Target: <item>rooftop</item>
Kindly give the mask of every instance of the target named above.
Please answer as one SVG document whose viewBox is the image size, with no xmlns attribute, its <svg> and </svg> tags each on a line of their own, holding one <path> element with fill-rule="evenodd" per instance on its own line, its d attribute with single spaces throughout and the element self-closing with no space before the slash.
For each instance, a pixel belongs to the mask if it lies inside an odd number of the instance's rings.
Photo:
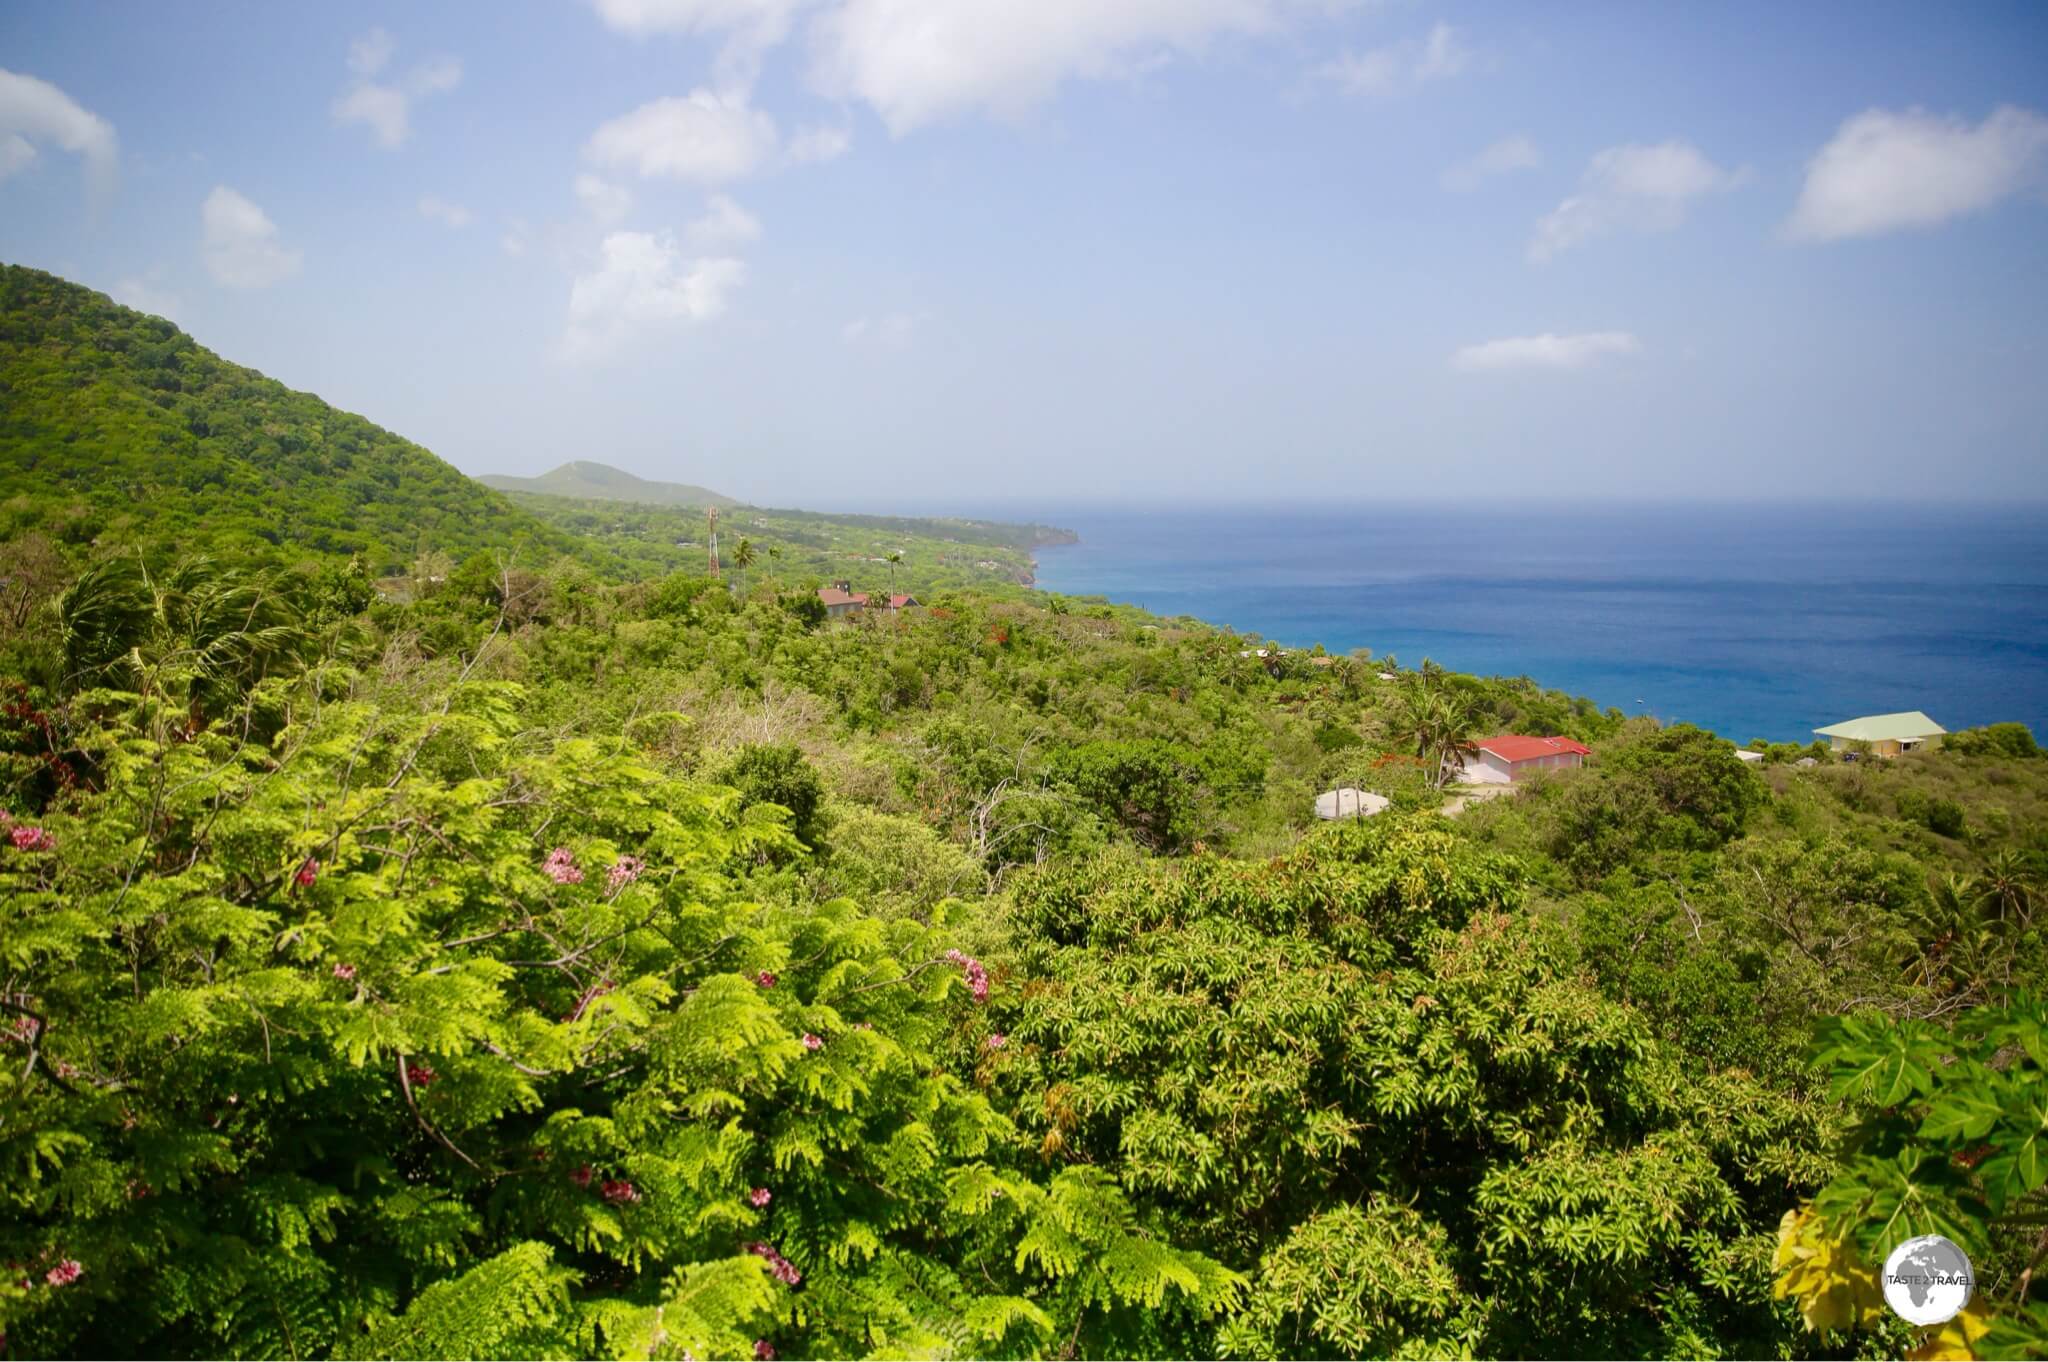
<svg viewBox="0 0 2048 1362">
<path fill-rule="evenodd" d="M 1947 731 L 1919 710 L 1857 718 L 1814 730 L 1818 736 L 1868 742 L 1908 740 L 1944 735 Z"/>
<path fill-rule="evenodd" d="M 1590 749 L 1574 740 L 1560 736 L 1501 735 L 1480 740 L 1474 746 L 1511 763 L 1545 757 L 1573 754 L 1584 756 L 1590 754 Z"/>
</svg>

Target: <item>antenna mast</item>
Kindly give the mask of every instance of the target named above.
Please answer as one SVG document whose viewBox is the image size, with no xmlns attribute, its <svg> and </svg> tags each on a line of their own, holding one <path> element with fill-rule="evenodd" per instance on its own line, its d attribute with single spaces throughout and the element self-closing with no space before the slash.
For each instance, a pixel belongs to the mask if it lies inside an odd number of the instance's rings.
<svg viewBox="0 0 2048 1362">
<path fill-rule="evenodd" d="M 715 579 L 720 578 L 720 565 L 718 549 L 717 524 L 718 513 L 716 506 L 709 506 L 707 512 L 709 525 L 708 550 L 710 575 Z"/>
</svg>

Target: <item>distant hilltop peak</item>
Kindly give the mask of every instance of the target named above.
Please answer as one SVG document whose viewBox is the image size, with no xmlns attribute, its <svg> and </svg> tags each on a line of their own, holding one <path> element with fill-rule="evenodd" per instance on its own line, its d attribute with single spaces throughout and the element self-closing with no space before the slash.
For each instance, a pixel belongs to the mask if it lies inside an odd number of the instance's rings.
<svg viewBox="0 0 2048 1362">
<path fill-rule="evenodd" d="M 696 485 L 647 480 L 629 472 L 597 462 L 575 459 L 537 477 L 483 475 L 476 480 L 496 490 L 533 493 L 583 500 L 605 500 L 664 506 L 706 506 L 729 507 L 739 504 L 735 499 Z"/>
</svg>

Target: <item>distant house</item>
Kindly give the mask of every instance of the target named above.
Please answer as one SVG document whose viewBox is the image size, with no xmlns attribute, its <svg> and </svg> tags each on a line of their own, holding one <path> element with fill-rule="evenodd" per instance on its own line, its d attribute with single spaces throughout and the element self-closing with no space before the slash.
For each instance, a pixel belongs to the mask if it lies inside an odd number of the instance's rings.
<svg viewBox="0 0 2048 1362">
<path fill-rule="evenodd" d="M 898 610 L 911 607 L 919 607 L 921 603 L 913 595 L 907 594 L 894 594 L 889 599 L 888 608 L 892 610 Z"/>
<path fill-rule="evenodd" d="M 1734 753 L 1741 762 L 1752 764 L 1761 763 L 1766 760 L 1766 753 L 1745 749 L 1739 749 Z"/>
<path fill-rule="evenodd" d="M 1828 738 L 1834 750 L 1841 751 L 1863 743 L 1875 755 L 1890 757 L 1925 746 L 1933 746 L 1948 732 L 1921 711 L 1906 712 L 1858 718 L 1814 730 L 1817 736 Z"/>
<path fill-rule="evenodd" d="M 1319 795 L 1315 801 L 1315 812 L 1318 819 L 1331 820 L 1361 816 L 1370 817 L 1391 808 L 1391 801 L 1384 796 L 1350 787 L 1341 787 Z"/>
<path fill-rule="evenodd" d="M 1462 779 L 1468 782 L 1491 783 L 1509 783 L 1518 781 L 1535 771 L 1580 767 L 1591 749 L 1569 738 L 1557 736 L 1502 735 L 1481 740 L 1475 744 L 1476 751 L 1466 758 Z"/>
<path fill-rule="evenodd" d="M 857 613 L 869 604 L 868 593 L 853 593 L 848 590 L 848 583 L 841 582 L 832 586 L 820 588 L 816 594 L 825 607 L 828 619 L 839 619 Z"/>
</svg>

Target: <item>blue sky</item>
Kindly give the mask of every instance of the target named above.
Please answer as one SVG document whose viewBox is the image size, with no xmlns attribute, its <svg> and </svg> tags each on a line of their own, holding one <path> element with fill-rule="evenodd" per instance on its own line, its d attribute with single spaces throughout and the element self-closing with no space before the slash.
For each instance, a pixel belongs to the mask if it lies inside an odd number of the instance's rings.
<svg viewBox="0 0 2048 1362">
<path fill-rule="evenodd" d="M 2048 476 L 2048 8 L 2038 4 L 1527 5 L 1385 0 L 602 0 L 529 5 L 149 6 L 16 2 L 0 8 L 0 258 L 47 268 L 173 318 L 209 347 L 415 438 L 469 472 L 532 472 L 586 457 L 772 504 L 818 506 L 1518 497 L 2043 499 Z"/>
</svg>

